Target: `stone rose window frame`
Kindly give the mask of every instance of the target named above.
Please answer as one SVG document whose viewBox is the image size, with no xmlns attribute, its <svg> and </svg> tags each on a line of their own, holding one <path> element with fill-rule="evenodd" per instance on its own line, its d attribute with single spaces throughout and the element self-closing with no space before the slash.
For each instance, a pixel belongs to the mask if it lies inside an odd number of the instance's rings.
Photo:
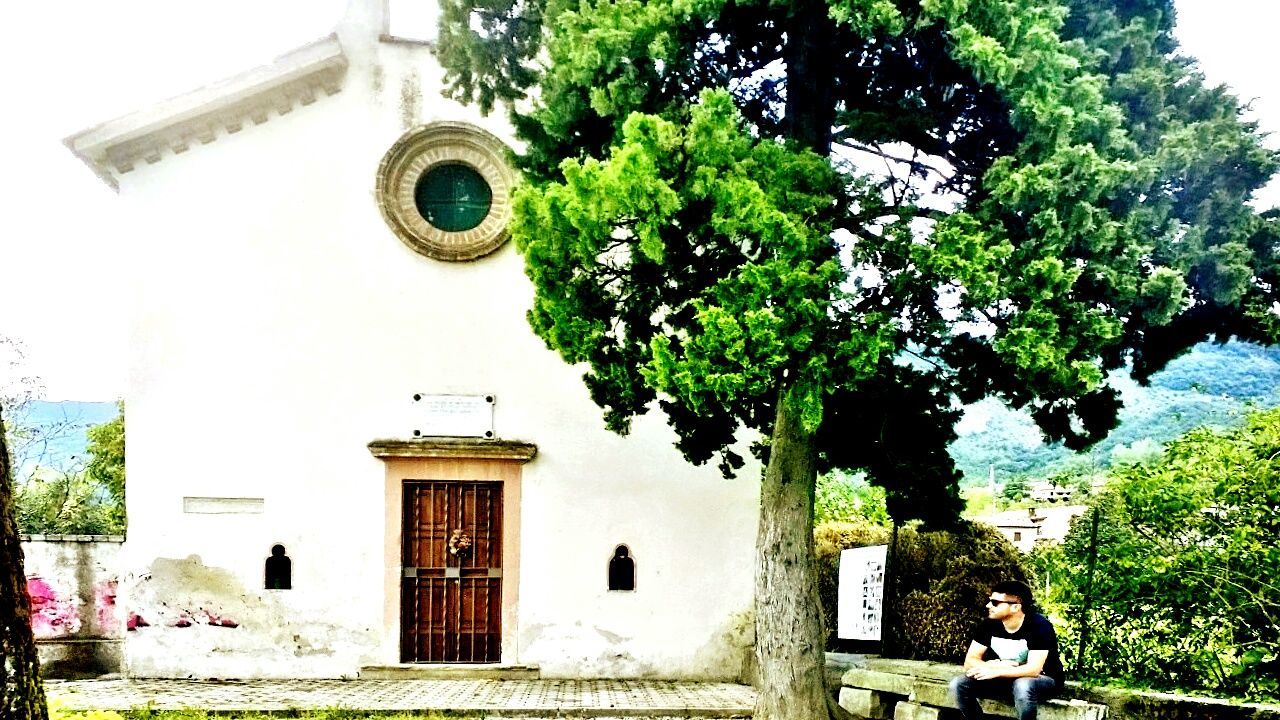
<svg viewBox="0 0 1280 720">
<path fill-rule="evenodd" d="M 507 146 L 493 134 L 469 124 L 457 122 L 436 122 L 409 131 L 393 144 L 381 161 L 377 175 L 376 196 L 383 218 L 396 236 L 417 253 L 437 260 L 454 262 L 476 260 L 494 252 L 506 242 L 511 214 L 511 195 L 517 177 L 506 162 Z M 427 173 L 438 166 L 459 164 L 471 168 L 489 185 L 492 197 L 487 216 L 473 228 L 457 232 L 446 231 L 432 225 L 420 214 L 415 196 L 418 184 Z"/>
</svg>

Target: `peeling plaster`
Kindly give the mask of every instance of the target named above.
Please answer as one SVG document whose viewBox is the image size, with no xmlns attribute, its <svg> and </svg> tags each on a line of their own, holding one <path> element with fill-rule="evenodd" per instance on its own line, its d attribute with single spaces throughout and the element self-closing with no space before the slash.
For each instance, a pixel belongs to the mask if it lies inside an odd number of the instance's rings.
<svg viewBox="0 0 1280 720">
<path fill-rule="evenodd" d="M 615 678 L 678 678 L 702 681 L 749 681 L 754 675 L 754 613 L 748 609 L 726 615 L 726 620 L 708 632 L 693 627 L 685 628 L 686 634 L 704 637 L 694 651 L 654 649 L 652 638 L 643 631 L 629 636 L 595 625 L 574 623 L 567 625 L 538 624 L 528 626 L 522 636 L 525 655 L 538 658 L 544 677 Z M 607 643 L 602 648 L 601 637 Z"/>
<path fill-rule="evenodd" d="M 152 564 L 150 572 L 135 578 L 130 589 L 130 618 L 127 629 L 134 632 L 143 627 L 165 626 L 179 628 L 188 628 L 198 624 L 233 629 L 240 626 L 234 617 L 248 612 L 247 599 L 240 584 L 229 571 L 203 566 L 199 556 L 193 555 L 183 560 L 159 558 Z"/>
<path fill-rule="evenodd" d="M 114 577 L 95 584 L 93 591 L 94 603 L 99 628 L 114 628 L 118 623 L 118 617 L 116 613 L 118 582 Z"/>
<path fill-rule="evenodd" d="M 757 670 L 755 651 L 755 610 L 746 610 L 731 615 L 726 623 L 721 626 L 711 640 L 694 653 L 693 664 L 707 674 L 706 679 L 718 678 L 731 679 L 753 685 Z"/>
<path fill-rule="evenodd" d="M 531 623 L 523 626 L 520 636 L 519 643 L 521 647 L 527 647 L 536 644 L 541 640 L 544 633 L 548 628 L 548 625 L 540 623 Z"/>
<path fill-rule="evenodd" d="M 126 580 L 130 630 L 126 648 L 127 673 L 139 677 L 353 677 L 361 664 L 372 664 L 380 639 L 372 627 L 353 626 L 350 619 L 336 614 L 320 597 L 295 590 L 283 591 L 248 589 L 229 569 L 206 566 L 197 554 L 183 559 L 156 558 L 147 570 Z"/>
<path fill-rule="evenodd" d="M 403 129 L 408 130 L 416 127 L 419 123 L 419 108 L 422 97 L 419 77 L 417 71 L 409 70 L 401 81 L 400 94 L 400 106 L 401 122 Z"/>
<path fill-rule="evenodd" d="M 610 643 L 616 645 L 630 640 L 631 638 L 619 635 L 596 626 L 594 627 L 595 631 L 603 637 Z"/>
</svg>

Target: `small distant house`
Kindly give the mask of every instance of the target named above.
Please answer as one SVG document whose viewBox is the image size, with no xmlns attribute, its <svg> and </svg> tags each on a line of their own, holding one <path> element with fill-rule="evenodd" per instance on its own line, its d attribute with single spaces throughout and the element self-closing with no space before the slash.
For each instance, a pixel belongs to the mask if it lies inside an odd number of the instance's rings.
<svg viewBox="0 0 1280 720">
<path fill-rule="evenodd" d="M 976 521 L 993 526 L 999 530 L 1013 545 L 1023 552 L 1029 552 L 1040 542 L 1061 542 L 1066 536 L 1074 519 L 1084 514 L 1087 509 L 1085 505 L 1068 505 L 1066 506 L 1036 507 L 1002 512 L 977 518 Z"/>
<path fill-rule="evenodd" d="M 136 677 L 351 677 L 373 667 L 454 664 L 531 667 L 547 677 L 741 678 L 752 651 L 753 558 L 758 508 L 758 465 L 727 481 L 712 467 L 692 467 L 673 446 L 676 437 L 655 408 L 624 438 L 608 432 L 581 379 L 585 368 L 565 365 L 526 325 L 534 292 L 506 232 L 517 177 L 507 161 L 514 134 L 504 121 L 442 98 L 431 43 L 390 37 L 387 0 L 353 0 L 335 33 L 239 75 L 69 137 L 67 146 L 118 194 L 129 220 L 132 365 L 127 390 L 129 535 L 121 551 L 117 604 L 124 623 L 123 672 Z"/>
<path fill-rule="evenodd" d="M 1055 485 L 1045 481 L 1041 481 L 1032 484 L 1029 489 L 1029 497 L 1036 502 L 1049 502 L 1053 503 L 1070 501 L 1074 495 L 1074 488 Z"/>
</svg>

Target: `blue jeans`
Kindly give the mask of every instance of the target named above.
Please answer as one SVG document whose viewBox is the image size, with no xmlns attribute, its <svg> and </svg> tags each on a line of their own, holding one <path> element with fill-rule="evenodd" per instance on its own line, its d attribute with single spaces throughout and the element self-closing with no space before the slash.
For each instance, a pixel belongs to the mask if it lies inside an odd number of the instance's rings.
<svg viewBox="0 0 1280 720">
<path fill-rule="evenodd" d="M 1006 701 L 1012 698 L 1015 709 L 1015 717 L 1019 720 L 1036 720 L 1038 705 L 1056 695 L 1060 688 L 1054 679 L 1044 675 L 1011 679 L 1001 678 L 978 680 L 962 675 L 953 679 L 950 684 L 950 691 L 958 706 L 964 720 L 980 720 L 983 716 L 977 698 L 989 698 Z"/>
</svg>

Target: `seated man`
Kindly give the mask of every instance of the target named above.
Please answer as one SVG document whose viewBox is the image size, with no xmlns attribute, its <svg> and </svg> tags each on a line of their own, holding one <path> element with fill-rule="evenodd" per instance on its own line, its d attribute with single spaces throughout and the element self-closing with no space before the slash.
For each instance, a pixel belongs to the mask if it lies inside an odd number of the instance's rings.
<svg viewBox="0 0 1280 720">
<path fill-rule="evenodd" d="M 1042 615 L 1032 611 L 1032 594 L 1027 585 L 1016 581 L 1007 581 L 996 584 L 986 605 L 987 619 L 976 628 L 964 661 L 965 674 L 952 680 L 950 689 L 965 720 L 979 720 L 983 717 L 977 698 L 983 697 L 1014 701 L 1017 720 L 1035 720 L 1039 703 L 1055 696 L 1062 688 L 1064 670 L 1059 655 L 1056 634 L 1050 622 Z"/>
</svg>

